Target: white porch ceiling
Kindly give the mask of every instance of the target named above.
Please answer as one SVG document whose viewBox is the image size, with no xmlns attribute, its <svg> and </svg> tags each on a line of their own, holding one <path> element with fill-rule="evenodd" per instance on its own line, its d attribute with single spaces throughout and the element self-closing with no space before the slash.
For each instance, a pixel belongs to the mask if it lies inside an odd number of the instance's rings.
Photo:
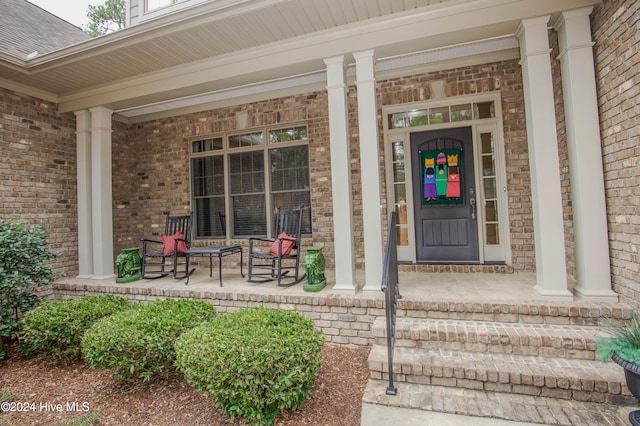
<svg viewBox="0 0 640 426">
<path fill-rule="evenodd" d="M 597 0 L 263 0 L 228 1 L 217 0 L 207 2 L 133 26 L 127 29 L 28 60 L 2 55 L 0 59 L 0 86 L 20 91 L 60 103 L 61 113 L 100 105 L 114 110 L 126 119 L 139 121 L 173 111 L 203 105 L 253 99 L 303 88 L 324 88 L 324 58 L 342 54 L 351 62 L 350 53 L 374 48 L 378 59 L 377 72 L 382 75 L 400 75 L 403 71 L 447 66 L 447 62 L 466 58 L 508 55 L 517 55 L 517 43 L 512 35 L 522 19 L 546 15 L 554 16 L 563 10 L 593 5 Z"/>
</svg>

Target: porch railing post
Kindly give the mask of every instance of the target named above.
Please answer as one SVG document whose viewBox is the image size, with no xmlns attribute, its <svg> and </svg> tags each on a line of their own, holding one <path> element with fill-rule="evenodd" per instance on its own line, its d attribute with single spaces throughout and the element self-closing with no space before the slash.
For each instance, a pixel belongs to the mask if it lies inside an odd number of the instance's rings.
<svg viewBox="0 0 640 426">
<path fill-rule="evenodd" d="M 398 277 L 397 248 L 396 219 L 397 213 L 393 211 L 390 215 L 385 257 L 383 267 L 383 274 L 381 288 L 385 295 L 386 333 L 387 339 L 388 367 L 389 383 L 385 393 L 388 395 L 397 395 L 397 389 L 394 384 L 394 372 L 393 357 L 395 342 L 395 331 L 397 307 L 397 302 L 401 297 L 399 292 Z"/>
</svg>

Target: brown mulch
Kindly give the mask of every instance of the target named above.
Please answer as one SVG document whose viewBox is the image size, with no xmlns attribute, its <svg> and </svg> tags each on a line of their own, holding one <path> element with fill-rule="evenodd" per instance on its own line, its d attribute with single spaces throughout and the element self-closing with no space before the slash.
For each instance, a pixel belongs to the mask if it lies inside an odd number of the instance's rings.
<svg viewBox="0 0 640 426">
<path fill-rule="evenodd" d="M 0 425 L 53 425 L 65 420 L 77 419 L 88 413 L 99 411 L 99 425 L 231 425 L 230 419 L 214 406 L 213 401 L 194 389 L 182 379 L 178 377 L 145 384 L 127 385 L 114 381 L 107 371 L 93 370 L 82 362 L 65 365 L 40 356 L 27 360 L 15 351 L 11 351 L 8 358 L 0 362 L 0 392 L 9 391 L 18 396 L 14 401 L 14 410 L 21 403 L 22 412 L 0 411 Z M 299 410 L 292 412 L 284 412 L 276 418 L 274 425 L 281 426 L 303 425 L 350 426 L 360 425 L 362 395 L 369 376 L 367 361 L 370 348 L 363 348 L 324 344 L 322 356 L 322 365 L 311 396 Z M 236 419 L 235 425 L 243 425 L 242 420 Z"/>
</svg>

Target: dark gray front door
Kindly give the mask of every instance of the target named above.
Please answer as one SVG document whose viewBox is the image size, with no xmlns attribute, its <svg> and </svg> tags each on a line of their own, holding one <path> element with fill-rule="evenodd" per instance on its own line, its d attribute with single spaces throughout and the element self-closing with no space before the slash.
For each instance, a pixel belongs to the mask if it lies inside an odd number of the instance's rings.
<svg viewBox="0 0 640 426">
<path fill-rule="evenodd" d="M 476 202 L 472 134 L 471 127 L 412 133 L 410 138 L 412 154 L 413 186 L 417 260 L 426 262 L 443 263 L 478 263 L 479 259 L 476 212 Z"/>
</svg>

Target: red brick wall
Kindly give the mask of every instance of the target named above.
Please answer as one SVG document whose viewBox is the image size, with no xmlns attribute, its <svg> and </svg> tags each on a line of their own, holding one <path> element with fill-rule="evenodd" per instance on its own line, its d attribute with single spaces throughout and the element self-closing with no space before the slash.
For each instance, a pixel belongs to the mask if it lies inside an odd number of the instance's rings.
<svg viewBox="0 0 640 426">
<path fill-rule="evenodd" d="M 75 276 L 78 270 L 77 249 L 77 198 L 76 173 L 75 116 L 59 115 L 55 104 L 0 88 L 0 154 L 2 158 L 0 162 L 0 218 L 20 220 L 27 225 L 37 225 L 43 222 L 50 236 L 50 248 L 62 254 L 54 266 L 57 271 L 65 271 L 68 276 Z"/>
<path fill-rule="evenodd" d="M 621 296 L 620 300 L 640 308 L 640 198 L 640 101 L 640 43 L 638 38 L 640 21 L 640 2 L 629 0 L 607 0 L 593 10 L 592 22 L 599 108 L 609 231 L 610 254 L 613 288 Z"/>
<path fill-rule="evenodd" d="M 132 232 L 135 241 L 144 236 L 158 236 L 163 232 L 164 212 L 188 212 L 190 208 L 189 164 L 190 138 L 200 135 L 204 136 L 221 132 L 237 130 L 236 113 L 243 112 L 247 114 L 247 128 L 258 128 L 286 123 L 307 122 L 309 141 L 313 240 L 305 241 L 305 245 L 324 244 L 328 268 L 333 264 L 333 210 L 331 198 L 330 148 L 326 91 L 278 99 L 135 124 L 130 126 L 126 144 L 131 147 L 133 165 L 120 173 L 127 173 L 114 178 L 115 191 L 122 195 L 122 199 L 116 202 L 118 221 L 123 222 L 114 226 L 119 230 L 126 230 L 128 222 L 133 225 Z M 121 248 L 132 242 L 127 235 L 116 232 L 117 245 Z M 220 240 L 197 240 L 193 245 L 221 244 Z M 356 214 L 355 227 L 361 229 L 361 215 Z M 247 244 L 247 240 L 234 240 L 234 244 Z M 359 190 L 354 189 L 354 199 L 358 198 Z M 354 184 L 358 176 L 357 169 L 354 173 Z M 351 143 L 357 147 L 357 140 Z"/>
</svg>

